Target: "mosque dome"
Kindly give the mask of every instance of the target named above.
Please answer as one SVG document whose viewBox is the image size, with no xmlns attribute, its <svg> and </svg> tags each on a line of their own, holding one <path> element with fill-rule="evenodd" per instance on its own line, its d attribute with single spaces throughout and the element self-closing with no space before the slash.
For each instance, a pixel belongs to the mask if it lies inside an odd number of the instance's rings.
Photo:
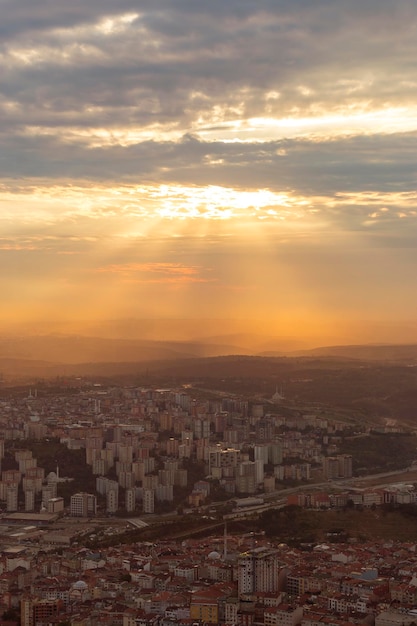
<svg viewBox="0 0 417 626">
<path fill-rule="evenodd" d="M 84 581 L 80 580 L 73 584 L 73 589 L 76 590 L 83 591 L 87 589 L 88 587 L 87 585 Z"/>
<path fill-rule="evenodd" d="M 208 554 L 208 559 L 214 560 L 218 560 L 222 557 L 221 556 L 218 551 L 213 551 Z"/>
</svg>

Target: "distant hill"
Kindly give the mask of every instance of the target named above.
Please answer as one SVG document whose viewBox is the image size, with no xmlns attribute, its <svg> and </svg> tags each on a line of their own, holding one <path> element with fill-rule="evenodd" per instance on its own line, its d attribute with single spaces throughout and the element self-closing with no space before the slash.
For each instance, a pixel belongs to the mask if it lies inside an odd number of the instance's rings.
<svg viewBox="0 0 417 626">
<path fill-rule="evenodd" d="M 141 339 L 128 339 L 56 334 L 13 337 L 0 337 L 0 358 L 47 362 L 51 364 L 116 363 L 138 363 L 160 361 L 175 361 L 184 359 L 205 358 L 234 355 L 272 358 L 277 357 L 293 357 L 354 359 L 364 361 L 376 361 L 417 363 L 417 345 L 350 345 L 328 346 L 294 351 L 297 342 L 292 339 L 271 339 L 270 346 L 261 336 L 237 333 L 209 337 L 188 341 Z"/>
<path fill-rule="evenodd" d="M 349 359 L 354 359 L 376 361 L 386 361 L 417 362 L 417 344 L 405 345 L 391 345 L 347 345 L 320 347 L 308 350 L 299 351 L 291 353 L 291 356 L 338 357 Z"/>
<path fill-rule="evenodd" d="M 139 362 L 161 360 L 174 360 L 186 358 L 207 357 L 232 354 L 245 354 L 245 349 L 238 346 L 198 342 L 174 341 L 165 341 L 117 339 L 63 335 L 45 335 L 24 337 L 0 338 L 0 358 L 6 358 L 43 361 L 71 364 L 115 362 Z"/>
<path fill-rule="evenodd" d="M 20 378 L 43 377 L 47 378 L 57 376 L 59 367 L 64 370 L 64 366 L 55 363 L 51 363 L 46 361 L 25 359 L 7 358 L 0 358 L 0 382 L 4 382 L 4 380 Z"/>
</svg>

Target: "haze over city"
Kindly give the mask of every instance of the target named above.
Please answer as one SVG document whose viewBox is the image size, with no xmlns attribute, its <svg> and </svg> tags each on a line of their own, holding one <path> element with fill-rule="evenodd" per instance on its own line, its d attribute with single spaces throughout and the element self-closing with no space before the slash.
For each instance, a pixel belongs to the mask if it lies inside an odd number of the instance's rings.
<svg viewBox="0 0 417 626">
<path fill-rule="evenodd" d="M 253 334 L 280 339 L 284 348 L 310 347 L 333 343 L 417 343 L 416 245 L 417 7 L 411 0 L 316 0 L 200 1 L 190 0 L 50 1 L 3 0 L 1 4 L 0 161 L 1 208 L 0 213 L 1 297 L 0 332 L 5 333 L 76 333 L 97 336 L 182 340 L 237 334 L 248 348 L 266 344 L 242 337 Z"/>
</svg>

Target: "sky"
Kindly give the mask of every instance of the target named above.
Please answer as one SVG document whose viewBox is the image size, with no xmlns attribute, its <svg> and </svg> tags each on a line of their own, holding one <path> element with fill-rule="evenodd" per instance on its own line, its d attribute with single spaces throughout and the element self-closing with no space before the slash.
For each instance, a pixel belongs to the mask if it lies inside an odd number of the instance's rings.
<svg viewBox="0 0 417 626">
<path fill-rule="evenodd" d="M 0 331 L 24 328 L 58 330 L 99 327 L 104 320 L 201 319 L 201 327 L 190 334 L 241 330 L 320 342 L 417 342 L 416 236 L 417 230 L 417 5 L 414 0 L 136 0 L 0 0 Z"/>
</svg>

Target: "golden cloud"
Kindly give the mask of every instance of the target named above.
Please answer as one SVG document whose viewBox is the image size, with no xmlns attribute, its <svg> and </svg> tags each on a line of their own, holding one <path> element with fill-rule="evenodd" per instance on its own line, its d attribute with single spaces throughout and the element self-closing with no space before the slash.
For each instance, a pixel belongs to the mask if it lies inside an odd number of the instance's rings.
<svg viewBox="0 0 417 626">
<path fill-rule="evenodd" d="M 96 268 L 95 272 L 103 274 L 111 274 L 119 276 L 126 282 L 132 282 L 144 284 L 160 283 L 177 284 L 214 282 L 215 279 L 202 276 L 201 272 L 208 269 L 197 266 L 187 266 L 179 263 L 161 262 L 151 262 L 147 263 L 135 263 L 113 264 Z"/>
</svg>

